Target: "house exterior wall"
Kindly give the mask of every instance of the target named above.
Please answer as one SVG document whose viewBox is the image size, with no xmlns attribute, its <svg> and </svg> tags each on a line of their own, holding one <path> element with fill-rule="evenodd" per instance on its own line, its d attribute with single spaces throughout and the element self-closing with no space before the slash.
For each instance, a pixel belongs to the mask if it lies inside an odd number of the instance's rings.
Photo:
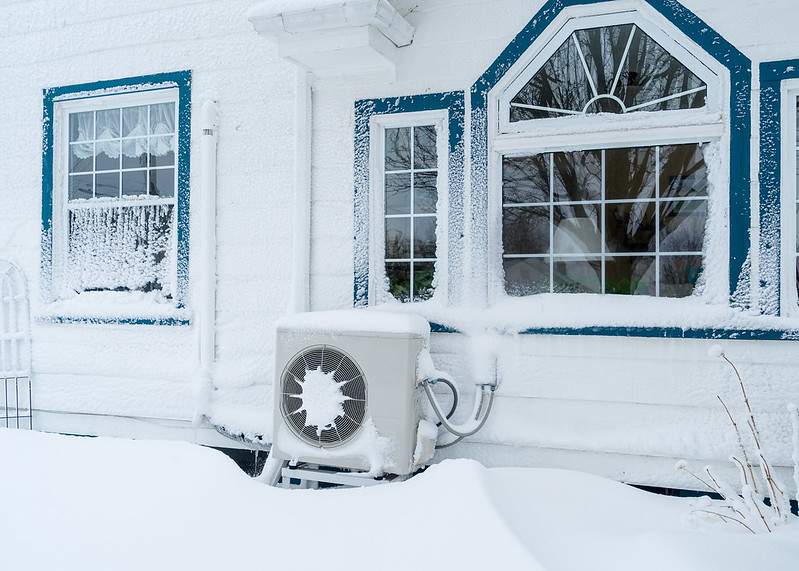
<svg viewBox="0 0 799 571">
<path fill-rule="evenodd" d="M 277 57 L 275 47 L 257 37 L 245 17 L 252 2 L 62 2 L 4 2 L 0 38 L 0 74 L 7 98 L 1 111 L 8 151 L 2 157 L 3 168 L 14 173 L 0 189 L 0 257 L 16 261 L 28 278 L 31 290 L 35 424 L 38 429 L 85 434 L 137 435 L 207 440 L 230 445 L 212 430 L 191 428 L 200 414 L 212 415 L 211 395 L 263 406 L 271 376 L 274 320 L 285 312 L 291 293 L 291 252 L 293 244 L 293 119 L 297 72 Z M 183 70 L 191 72 L 191 102 L 189 284 L 186 303 L 192 324 L 176 326 L 102 323 L 59 323 L 41 319 L 48 312 L 41 289 L 39 232 L 42 225 L 42 89 L 100 82 Z M 203 169 L 200 161 L 201 109 L 205 101 L 218 101 L 217 174 L 216 362 L 212 381 L 201 373 L 198 355 L 197 304 L 204 271 L 198 255 L 206 228 L 201 226 Z"/>
<path fill-rule="evenodd" d="M 487 316 L 482 324 L 464 333 L 451 332 L 433 333 L 431 343 L 436 364 L 459 380 L 467 402 L 471 396 L 470 383 L 489 381 L 493 372 L 486 362 L 487 352 L 496 357 L 499 384 L 495 407 L 484 429 L 461 445 L 440 451 L 437 458 L 472 456 L 489 465 L 544 465 L 593 471 L 624 481 L 688 488 L 697 486 L 686 474 L 673 469 L 677 459 L 684 458 L 700 466 L 711 460 L 723 466 L 736 447 L 734 434 L 716 395 L 737 407 L 740 401 L 737 381 L 731 368 L 708 351 L 719 344 L 740 370 L 761 425 L 763 436 L 780 466 L 791 466 L 789 417 L 784 406 L 799 396 L 799 382 L 795 374 L 799 353 L 795 340 L 735 339 L 731 335 L 707 333 L 704 339 L 665 338 L 670 333 L 609 331 L 602 334 L 548 334 L 544 327 L 535 334 L 521 334 L 501 318 L 489 319 L 496 299 L 479 289 L 489 287 L 478 271 L 477 280 L 450 287 L 449 313 L 441 307 L 418 306 L 415 310 L 431 320 L 462 317 L 471 308 Z M 313 218 L 318 225 L 330 208 L 331 180 L 336 180 L 337 205 L 347 197 L 352 157 L 347 144 L 352 136 L 352 124 L 344 121 L 358 100 L 394 101 L 397 97 L 467 91 L 545 3 L 440 0 L 421 3 L 397 1 L 392 3 L 416 29 L 413 45 L 396 51 L 396 82 L 319 80 L 314 88 L 314 172 L 313 191 Z M 681 4 L 703 20 L 752 62 L 751 118 L 751 192 L 753 259 L 757 266 L 759 203 L 758 175 L 759 89 L 758 65 L 764 61 L 797 58 L 799 46 L 784 23 L 796 18 L 796 6 L 790 2 L 728 2 L 686 1 Z M 312 307 L 317 310 L 346 307 L 352 286 L 353 260 L 347 247 L 350 236 L 341 231 L 336 238 L 326 233 L 312 252 Z M 470 188 L 467 146 L 465 205 L 475 198 L 475 188 Z M 465 251 L 484 227 L 466 229 Z M 786 318 L 768 325 L 792 329 L 796 323 Z M 719 315 L 713 328 L 735 327 Z M 631 318 L 639 325 L 647 324 L 646 315 Z M 549 314 L 543 320 L 551 327 L 558 319 Z M 538 320 L 531 314 L 531 329 Z M 656 329 L 657 317 L 648 322 Z M 329 294 L 335 283 L 338 294 Z"/>
<path fill-rule="evenodd" d="M 300 286 L 292 282 L 295 215 L 295 115 L 298 103 L 298 71 L 278 56 L 276 45 L 256 35 L 246 17 L 254 1 L 160 3 L 155 1 L 74 3 L 43 1 L 1 4 L 0 43 L 0 68 L 7 98 L 0 114 L 9 146 L 0 163 L 12 176 L 0 188 L 0 256 L 19 264 L 31 284 L 33 318 L 47 312 L 40 295 L 41 223 L 42 89 L 181 70 L 191 70 L 191 142 L 188 324 L 175 326 L 109 323 L 57 323 L 36 318 L 32 327 L 35 422 L 40 429 L 83 434 L 184 438 L 230 446 L 198 419 L 202 414 L 233 433 L 270 438 L 275 324 Z M 448 211 L 448 222 L 463 224 L 465 236 L 447 255 L 461 255 L 468 271 L 463 279 L 450 277 L 448 301 L 427 307 L 390 305 L 389 309 L 416 312 L 452 330 L 432 333 L 431 348 L 436 365 L 456 378 L 468 403 L 478 382 L 498 378 L 496 406 L 484 429 L 466 442 L 440 452 L 438 457 L 471 456 L 489 465 L 535 465 L 581 469 L 636 483 L 691 488 L 695 484 L 672 468 L 677 459 L 725 462 L 736 442 L 716 395 L 737 403 L 737 382 L 731 369 L 708 351 L 719 343 L 743 375 L 765 439 L 781 467 L 791 464 L 786 402 L 799 400 L 799 344 L 772 334 L 736 340 L 724 332 L 726 312 L 707 316 L 704 338 L 647 329 L 662 325 L 638 314 L 633 332 L 586 319 L 582 334 L 550 314 L 542 322 L 532 315 L 524 328 L 504 321 L 484 270 L 473 267 L 472 249 L 489 240 L 489 228 L 469 220 L 480 195 L 472 186 L 469 157 L 475 150 L 466 134 L 462 212 Z M 427 94 L 466 93 L 545 4 L 543 0 L 391 0 L 394 6 L 416 29 L 413 45 L 395 50 L 396 80 L 339 77 L 314 80 L 311 105 L 310 310 L 350 308 L 356 301 L 354 283 L 360 262 L 354 254 L 355 102 Z M 685 0 L 681 3 L 751 61 L 751 158 L 752 260 L 757 269 L 759 204 L 759 63 L 799 57 L 799 43 L 792 28 L 798 12 L 794 0 Z M 200 107 L 210 99 L 219 103 L 217 166 L 216 360 L 211 380 L 199 368 L 196 307 L 203 270 L 197 256 L 205 228 L 201 226 Z M 768 327 L 796 328 L 795 321 L 771 316 Z M 629 6 L 654 13 L 648 3 L 628 2 Z"/>
</svg>

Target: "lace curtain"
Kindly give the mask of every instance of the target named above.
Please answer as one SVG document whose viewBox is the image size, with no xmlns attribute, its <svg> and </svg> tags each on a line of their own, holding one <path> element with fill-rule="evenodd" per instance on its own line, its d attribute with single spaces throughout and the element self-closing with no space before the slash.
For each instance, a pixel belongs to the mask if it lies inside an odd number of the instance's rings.
<svg viewBox="0 0 799 571">
<path fill-rule="evenodd" d="M 103 153 L 112 159 L 118 158 L 120 153 L 129 158 L 136 158 L 148 153 L 148 137 L 149 139 L 149 154 L 162 157 L 173 150 L 173 137 L 175 130 L 175 121 L 174 102 L 157 104 L 70 114 L 70 140 L 75 156 L 82 159 Z"/>
</svg>

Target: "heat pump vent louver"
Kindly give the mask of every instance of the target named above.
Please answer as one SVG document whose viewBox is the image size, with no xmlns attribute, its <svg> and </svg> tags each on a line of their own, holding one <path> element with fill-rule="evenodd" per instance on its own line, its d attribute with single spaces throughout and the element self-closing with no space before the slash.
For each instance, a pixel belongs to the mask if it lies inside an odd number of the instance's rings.
<svg viewBox="0 0 799 571">
<path fill-rule="evenodd" d="M 366 413 L 366 381 L 362 371 L 349 356 L 339 349 L 329 345 L 318 345 L 306 348 L 295 356 L 286 367 L 281 378 L 281 413 L 287 425 L 298 438 L 311 445 L 326 448 L 332 448 L 343 444 L 354 436 L 363 423 Z"/>
</svg>

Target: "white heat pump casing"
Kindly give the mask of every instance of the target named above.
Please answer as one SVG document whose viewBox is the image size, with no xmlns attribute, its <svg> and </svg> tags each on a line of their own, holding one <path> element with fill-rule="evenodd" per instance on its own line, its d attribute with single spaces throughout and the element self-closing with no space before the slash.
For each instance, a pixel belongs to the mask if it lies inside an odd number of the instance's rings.
<svg viewBox="0 0 799 571">
<path fill-rule="evenodd" d="M 417 429 L 422 418 L 420 401 L 422 390 L 417 381 L 417 365 L 419 354 L 426 347 L 429 336 L 429 324 L 418 316 L 366 310 L 348 310 L 299 314 L 279 320 L 276 333 L 276 369 L 274 399 L 274 428 L 271 454 L 276 458 L 293 462 L 304 462 L 339 468 L 404 475 L 411 473 L 428 460 L 435 442 L 419 442 L 419 449 L 425 451 L 421 458 L 413 458 L 417 447 Z M 292 428 L 281 410 L 284 374 L 296 357 L 309 349 L 322 346 L 338 350 L 355 362 L 362 372 L 366 387 L 366 402 L 363 424 L 346 442 L 331 446 L 310 444 Z"/>
</svg>

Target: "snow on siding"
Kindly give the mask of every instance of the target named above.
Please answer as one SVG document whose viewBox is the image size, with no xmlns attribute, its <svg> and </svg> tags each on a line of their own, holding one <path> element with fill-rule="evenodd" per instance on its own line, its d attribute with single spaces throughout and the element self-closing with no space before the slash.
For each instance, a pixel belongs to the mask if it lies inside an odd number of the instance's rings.
<svg viewBox="0 0 799 571">
<path fill-rule="evenodd" d="M 257 386 L 272 383 L 273 322 L 284 313 L 290 289 L 292 234 L 293 153 L 286 141 L 292 139 L 295 72 L 292 66 L 278 59 L 274 46 L 258 37 L 245 17 L 254 0 L 164 2 L 145 0 L 133 4 L 104 0 L 88 3 L 35 1 L 6 5 L 0 28 L 0 69 L 7 97 L 0 114 L 10 145 L 0 161 L 4 171 L 12 174 L 0 188 L 0 255 L 17 261 L 30 281 L 34 314 L 49 313 L 39 296 L 39 231 L 41 220 L 42 89 L 187 69 L 192 72 L 191 221 L 188 315 L 199 279 L 196 254 L 203 229 L 199 228 L 201 167 L 199 159 L 200 107 L 205 100 L 219 101 L 217 204 L 218 226 L 217 363 L 214 381 L 220 392 L 252 387 L 248 405 L 269 414 L 272 405 Z M 33 326 L 34 401 L 43 409 L 54 412 L 76 412 L 191 421 L 200 381 L 194 326 L 98 325 L 39 323 Z M 90 273 L 96 282 L 104 268 L 93 267 Z"/>
</svg>

